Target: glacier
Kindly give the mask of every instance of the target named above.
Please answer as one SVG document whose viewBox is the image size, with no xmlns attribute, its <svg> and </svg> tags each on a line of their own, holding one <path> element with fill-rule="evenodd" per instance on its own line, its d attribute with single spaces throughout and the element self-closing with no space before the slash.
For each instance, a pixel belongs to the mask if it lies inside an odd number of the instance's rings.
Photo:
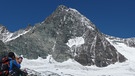
<svg viewBox="0 0 135 76">
<path fill-rule="evenodd" d="M 135 56 L 135 49 L 134 47 L 130 47 L 123 43 L 116 42 L 118 43 L 116 44 L 117 43 L 113 43 L 113 41 L 107 38 L 107 39 L 118 51 L 119 52 L 123 55 L 128 59 L 126 62 L 120 63 L 118 62 L 114 64 L 112 64 L 106 67 L 97 67 L 93 65 L 94 66 L 84 66 L 75 61 L 76 60 L 70 59 L 64 62 L 60 63 L 61 62 L 56 62 L 52 57 L 51 55 L 47 55 L 49 56 L 45 59 L 44 59 L 40 57 L 37 59 L 33 59 L 31 60 L 24 58 L 22 65 L 23 70 L 24 68 L 28 68 L 36 71 L 40 73 L 40 75 L 39 76 L 52 76 L 50 75 L 48 74 L 53 73 L 56 75 L 51 75 L 54 76 L 135 76 L 135 58 L 134 60 Z M 73 42 L 74 44 L 74 41 Z"/>
</svg>

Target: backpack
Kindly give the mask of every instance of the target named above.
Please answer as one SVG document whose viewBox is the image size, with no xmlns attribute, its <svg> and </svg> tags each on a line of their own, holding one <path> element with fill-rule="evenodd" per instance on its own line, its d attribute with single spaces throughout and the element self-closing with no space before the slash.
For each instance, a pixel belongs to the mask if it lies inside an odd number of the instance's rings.
<svg viewBox="0 0 135 76">
<path fill-rule="evenodd" d="M 0 76 L 7 76 L 9 73 L 10 60 L 7 56 L 4 56 L 0 61 Z"/>
</svg>

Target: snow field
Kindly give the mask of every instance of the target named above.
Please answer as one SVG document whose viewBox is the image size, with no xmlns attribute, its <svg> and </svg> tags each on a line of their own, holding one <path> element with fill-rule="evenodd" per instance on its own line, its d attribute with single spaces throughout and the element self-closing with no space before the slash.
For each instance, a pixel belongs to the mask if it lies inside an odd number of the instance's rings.
<svg viewBox="0 0 135 76">
<path fill-rule="evenodd" d="M 114 46 L 118 51 L 119 52 L 123 55 L 128 59 L 126 62 L 120 63 L 117 62 L 117 63 L 109 65 L 109 66 L 101 68 L 94 66 L 83 66 L 74 60 L 70 59 L 67 61 L 61 63 L 54 61 L 50 54 L 47 58 L 48 59 L 43 59 L 39 57 L 38 59 L 29 60 L 25 58 L 24 59 L 23 63 L 22 64 L 22 68 L 27 68 L 32 69 L 42 74 L 42 76 L 46 76 L 45 71 L 50 71 L 58 74 L 62 76 L 135 76 L 135 48 L 126 46 L 124 43 L 120 43 L 114 44 L 110 41 L 111 44 L 114 45 Z"/>
</svg>

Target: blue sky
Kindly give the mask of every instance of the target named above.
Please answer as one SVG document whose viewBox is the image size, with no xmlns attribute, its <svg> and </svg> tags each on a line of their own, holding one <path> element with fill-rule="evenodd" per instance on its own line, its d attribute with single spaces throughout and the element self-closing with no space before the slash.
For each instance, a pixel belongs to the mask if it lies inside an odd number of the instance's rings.
<svg viewBox="0 0 135 76">
<path fill-rule="evenodd" d="M 33 24 L 41 22 L 47 17 L 56 9 L 58 5 L 65 5 L 68 7 L 74 8 L 76 9 L 85 16 L 93 22 L 97 27 L 100 31 L 106 34 L 118 37 L 126 38 L 131 37 L 135 37 L 135 29 L 134 31 L 135 25 L 135 0 L 1 0 L 0 5 L 0 24 L 2 24 L 7 27 L 7 29 L 13 32 L 18 30 L 22 28 L 27 28 L 25 27 L 29 24 L 35 25 Z"/>
</svg>

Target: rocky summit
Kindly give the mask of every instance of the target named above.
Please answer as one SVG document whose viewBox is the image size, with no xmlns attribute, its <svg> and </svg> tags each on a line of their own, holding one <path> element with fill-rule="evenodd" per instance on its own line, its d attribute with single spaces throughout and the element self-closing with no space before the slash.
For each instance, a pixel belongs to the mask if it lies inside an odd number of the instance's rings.
<svg viewBox="0 0 135 76">
<path fill-rule="evenodd" d="M 110 64 L 113 64 L 117 62 L 123 62 L 127 59 L 117 51 L 114 46 L 109 43 L 104 34 L 100 32 L 92 22 L 84 16 L 80 14 L 77 10 L 71 8 L 65 7 L 67 6 L 60 5 L 50 16 L 46 18 L 43 22 L 35 24 L 35 26 L 30 29 L 27 33 L 19 35 L 19 36 L 11 40 L 4 43 L 4 44 L 8 50 L 9 49 L 13 51 L 19 55 L 23 55 L 24 57 L 29 58 L 31 59 L 36 58 L 39 56 L 45 58 L 49 55 L 53 55 L 52 56 L 56 61 L 61 62 L 65 61 L 71 58 L 83 65 L 95 65 L 99 67 L 104 67 Z"/>
</svg>

